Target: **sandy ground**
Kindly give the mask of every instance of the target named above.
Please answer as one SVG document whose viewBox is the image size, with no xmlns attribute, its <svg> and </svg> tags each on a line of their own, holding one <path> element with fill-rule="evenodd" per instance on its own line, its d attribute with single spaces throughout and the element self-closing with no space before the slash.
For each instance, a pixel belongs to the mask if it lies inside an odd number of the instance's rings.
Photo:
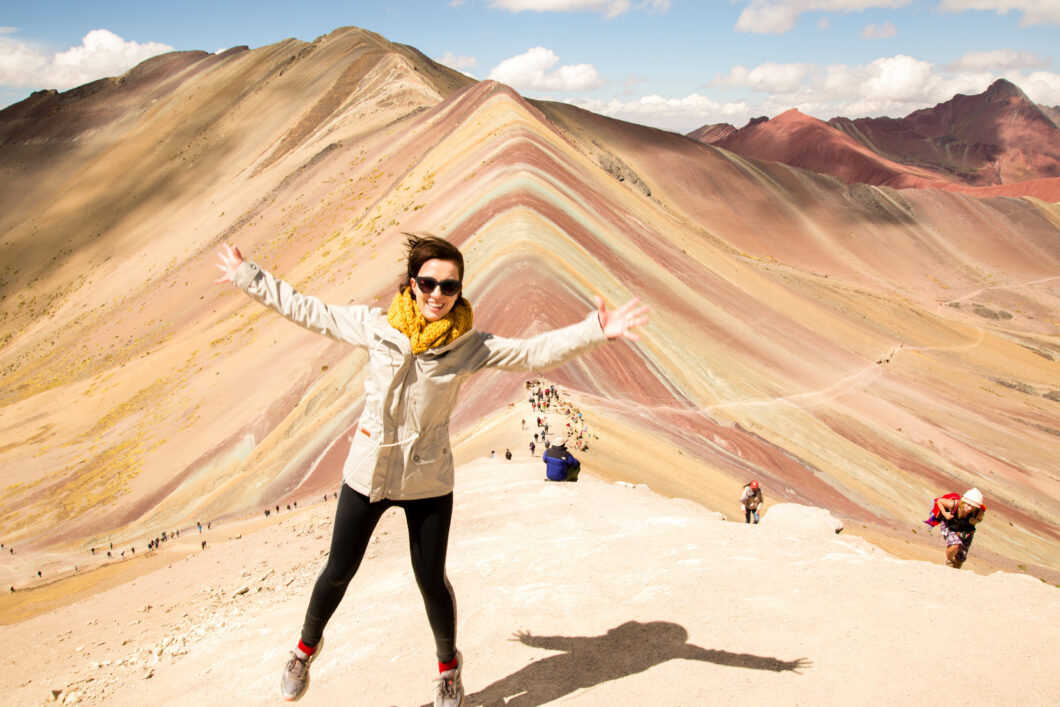
<svg viewBox="0 0 1060 707">
<path fill-rule="evenodd" d="M 1011 704 L 1013 685 L 1034 705 L 1060 702 L 1060 605 L 1058 589 L 1024 575 L 954 571 L 938 564 L 896 559 L 862 540 L 836 533 L 826 512 L 797 505 L 772 506 L 757 527 L 725 521 L 694 503 L 661 497 L 646 488 L 606 482 L 585 473 L 577 484 L 545 483 L 541 462 L 523 457 L 507 463 L 499 457 L 466 463 L 459 470 L 448 570 L 459 600 L 459 633 L 469 705 L 613 704 L 796 704 L 913 703 L 934 692 L 945 675 L 974 676 L 970 684 L 978 704 Z M 204 535 L 208 548 L 200 550 L 198 535 L 187 533 L 158 552 L 169 564 L 141 561 L 142 575 L 35 617 L 0 627 L 6 645 L 34 648 L 7 651 L 0 664 L 9 704 L 28 705 L 51 701 L 88 704 L 277 704 L 279 675 L 297 634 L 313 580 L 328 549 L 333 500 L 263 519 L 218 525 Z M 433 642 L 410 570 L 403 517 L 393 510 L 383 517 L 364 564 L 332 621 L 304 705 L 350 704 L 417 705 L 430 703 L 434 673 Z"/>
</svg>

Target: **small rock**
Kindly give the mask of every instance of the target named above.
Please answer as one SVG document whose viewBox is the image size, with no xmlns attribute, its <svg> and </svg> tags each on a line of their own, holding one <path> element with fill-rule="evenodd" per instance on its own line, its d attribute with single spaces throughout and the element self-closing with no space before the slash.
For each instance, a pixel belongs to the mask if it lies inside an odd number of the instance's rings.
<svg viewBox="0 0 1060 707">
<path fill-rule="evenodd" d="M 249 585 L 245 585 L 242 587 L 233 594 L 233 596 L 239 596 L 245 594 L 249 592 Z"/>
</svg>

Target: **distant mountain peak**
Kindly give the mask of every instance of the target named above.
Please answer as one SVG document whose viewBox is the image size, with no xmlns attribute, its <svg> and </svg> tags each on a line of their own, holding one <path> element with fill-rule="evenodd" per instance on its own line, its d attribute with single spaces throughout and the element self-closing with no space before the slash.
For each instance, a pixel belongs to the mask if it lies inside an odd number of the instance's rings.
<svg viewBox="0 0 1060 707">
<path fill-rule="evenodd" d="M 959 94 L 930 108 L 919 109 L 902 118 L 833 118 L 825 123 L 792 107 L 773 118 L 755 117 L 737 131 L 696 130 L 688 136 L 746 156 L 775 161 L 840 177 L 847 183 L 855 182 L 900 187 L 932 187 L 953 188 L 1010 186 L 1060 178 L 1060 136 L 1056 120 L 1057 113 L 1034 103 L 1016 84 L 999 78 L 980 94 Z M 848 140 L 840 140 L 823 127 L 843 133 Z M 1030 184 L 1027 188 L 1040 196 L 1037 186 Z M 1052 194 L 1057 187 L 1051 185 L 1045 192 Z"/>
<path fill-rule="evenodd" d="M 989 101 L 994 101 L 1003 98 L 1019 98 L 1031 103 L 1030 99 L 1026 95 L 1018 86 L 1005 79 L 1001 78 L 992 83 L 982 95 Z"/>
</svg>

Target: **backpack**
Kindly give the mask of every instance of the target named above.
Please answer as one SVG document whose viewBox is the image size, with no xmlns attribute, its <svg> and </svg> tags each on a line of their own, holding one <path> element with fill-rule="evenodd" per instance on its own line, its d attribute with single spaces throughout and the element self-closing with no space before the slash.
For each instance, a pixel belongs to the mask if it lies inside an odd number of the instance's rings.
<svg viewBox="0 0 1060 707">
<path fill-rule="evenodd" d="M 943 517 L 940 511 L 938 501 L 942 498 L 952 500 L 959 500 L 961 497 L 959 493 L 952 492 L 940 497 L 938 497 L 933 500 L 933 504 L 929 518 L 923 522 L 931 527 L 935 527 L 943 521 Z"/>
</svg>

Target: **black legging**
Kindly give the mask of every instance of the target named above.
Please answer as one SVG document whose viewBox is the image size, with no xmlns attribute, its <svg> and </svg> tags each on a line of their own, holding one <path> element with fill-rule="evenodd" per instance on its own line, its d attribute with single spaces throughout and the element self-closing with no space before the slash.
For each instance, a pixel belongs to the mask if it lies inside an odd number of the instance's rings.
<svg viewBox="0 0 1060 707">
<path fill-rule="evenodd" d="M 393 505 L 405 510 L 413 571 L 424 601 L 429 622 L 435 638 L 439 661 L 448 662 L 455 658 L 456 609 L 455 598 L 445 573 L 445 561 L 453 504 L 453 494 L 431 498 L 407 501 L 385 500 L 373 503 L 344 483 L 339 496 L 329 557 L 314 586 L 301 635 L 304 645 L 311 647 L 319 643 L 325 626 L 338 606 L 363 557 L 372 534 L 382 514 Z"/>
</svg>

